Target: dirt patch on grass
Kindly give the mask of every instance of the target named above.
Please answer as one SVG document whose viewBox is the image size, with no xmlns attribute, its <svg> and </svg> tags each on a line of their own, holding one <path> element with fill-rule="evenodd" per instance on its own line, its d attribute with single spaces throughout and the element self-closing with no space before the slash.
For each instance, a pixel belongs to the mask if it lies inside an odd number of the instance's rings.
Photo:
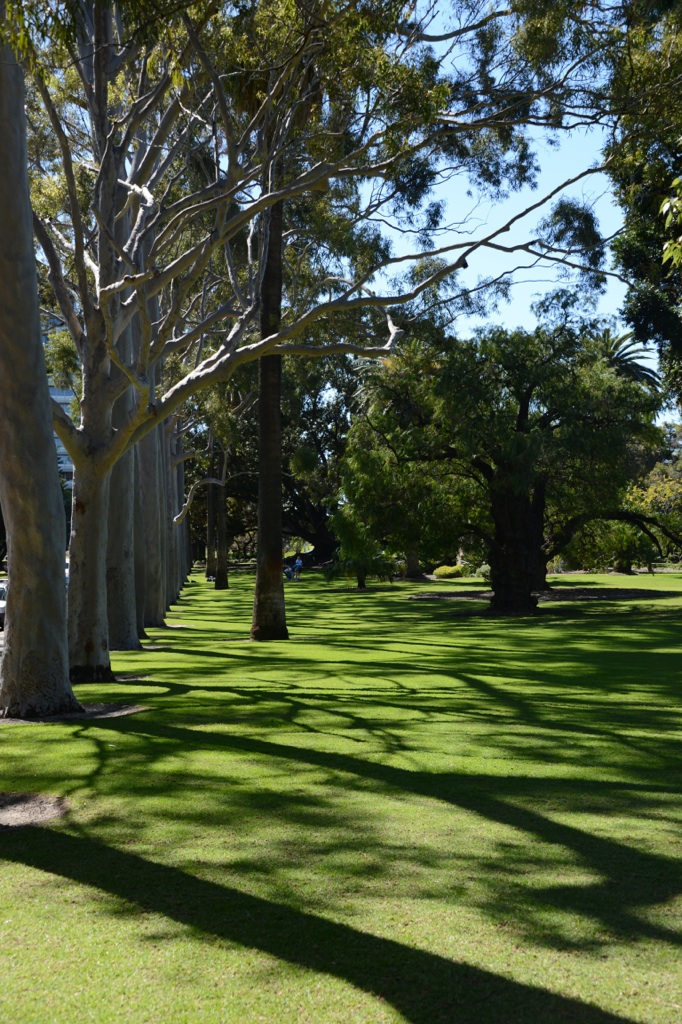
<svg viewBox="0 0 682 1024">
<path fill-rule="evenodd" d="M 536 592 L 539 603 L 546 603 L 554 601 L 611 601 L 656 600 L 673 598 L 682 596 L 679 592 L 664 590 L 606 587 L 556 587 L 546 591 Z M 492 590 L 459 590 L 455 591 L 445 591 L 429 592 L 409 596 L 407 600 L 445 600 L 450 601 L 491 600 L 493 596 Z"/>
<path fill-rule="evenodd" d="M 636 588 L 604 587 L 558 587 L 538 593 L 539 602 L 574 600 L 586 601 L 593 600 L 629 601 L 634 600 L 656 600 L 673 598 L 681 596 L 679 592 L 664 590 Z"/>
<path fill-rule="evenodd" d="M 68 803 L 64 798 L 41 794 L 19 793 L 6 793 L 0 792 L 0 828 L 17 827 L 42 824 L 48 821 L 64 816 L 68 810 Z"/>
</svg>

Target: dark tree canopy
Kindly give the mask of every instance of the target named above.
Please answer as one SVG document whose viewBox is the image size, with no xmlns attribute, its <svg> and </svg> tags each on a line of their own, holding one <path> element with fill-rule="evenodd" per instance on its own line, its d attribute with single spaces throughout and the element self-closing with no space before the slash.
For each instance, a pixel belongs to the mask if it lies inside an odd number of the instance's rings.
<svg viewBox="0 0 682 1024">
<path fill-rule="evenodd" d="M 586 521 L 615 512 L 626 483 L 645 469 L 644 452 L 660 438 L 652 422 L 660 400 L 656 392 L 611 366 L 595 324 L 568 320 L 528 331 L 491 327 L 466 340 L 443 337 L 437 348 L 414 339 L 369 376 L 365 409 L 351 432 L 346 494 L 358 513 L 366 516 L 378 536 L 403 549 L 425 538 L 427 550 L 440 540 L 442 553 L 451 552 L 467 534 L 480 538 L 488 548 L 494 594 L 493 608 L 501 612 L 529 611 L 534 605 L 532 591 L 543 585 L 547 561 L 558 553 Z M 408 514 L 401 519 L 397 514 L 405 495 Z"/>
</svg>

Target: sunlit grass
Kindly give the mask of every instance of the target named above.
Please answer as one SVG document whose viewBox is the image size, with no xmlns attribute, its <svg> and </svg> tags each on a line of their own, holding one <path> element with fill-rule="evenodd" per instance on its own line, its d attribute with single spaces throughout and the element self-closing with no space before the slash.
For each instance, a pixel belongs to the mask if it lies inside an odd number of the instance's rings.
<svg viewBox="0 0 682 1024">
<path fill-rule="evenodd" d="M 77 723 L 11 725 L 0 728 L 0 790 L 46 792 L 69 798 L 70 816 L 41 828 L 0 830 L 0 1019 L 22 1022 L 348 1022 L 412 1021 L 426 1024 L 632 1021 L 668 1024 L 682 1017 L 680 775 L 682 576 L 559 578 L 558 585 L 627 587 L 643 596 L 545 605 L 537 617 L 503 621 L 479 614 L 485 603 L 409 600 L 430 591 L 460 593 L 478 586 L 469 580 L 383 587 L 362 595 L 309 575 L 286 586 L 291 643 L 249 643 L 253 578 L 235 577 L 228 592 L 216 592 L 196 576 L 163 630 L 151 631 L 144 652 L 116 655 L 119 683 L 78 688 L 80 699 L 140 703 L 150 710 L 130 717 Z"/>
</svg>

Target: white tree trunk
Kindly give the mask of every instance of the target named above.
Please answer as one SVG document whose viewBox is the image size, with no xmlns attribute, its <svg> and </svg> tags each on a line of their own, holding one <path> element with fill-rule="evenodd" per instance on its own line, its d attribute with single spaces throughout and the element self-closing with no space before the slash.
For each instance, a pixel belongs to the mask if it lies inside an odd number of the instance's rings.
<svg viewBox="0 0 682 1024">
<path fill-rule="evenodd" d="M 4 652 L 0 666 L 0 716 L 26 717 L 81 710 L 69 683 L 64 571 L 65 537 L 64 511 L 52 429 L 51 406 L 42 347 L 28 185 L 23 75 L 8 46 L 0 47 L 0 295 L 0 379 L 3 391 L 0 406 L 0 503 L 7 528 L 9 580 Z M 4 20 L 4 3 L 0 2 L 0 21 Z"/>
<path fill-rule="evenodd" d="M 144 539 L 144 526 L 142 506 L 140 471 L 140 460 L 139 445 L 134 450 L 134 551 L 135 591 L 137 630 L 138 639 L 145 637 L 145 624 L 144 619 L 146 584 L 146 570 L 147 560 Z"/>
<path fill-rule="evenodd" d="M 138 650 L 141 646 L 138 635 L 136 605 L 135 544 L 135 456 L 132 448 L 119 458 L 112 470 L 109 501 L 107 566 L 107 605 L 109 646 L 111 650 Z M 129 364 L 140 350 L 139 323 L 137 319 L 121 333 L 116 346 L 119 357 Z M 130 386 L 118 399 L 113 407 L 112 424 L 115 429 L 123 426 L 134 405 Z M 117 242 L 123 247 L 130 231 L 130 217 L 129 212 L 116 223 Z M 129 298 L 125 291 L 122 297 Z"/>
<path fill-rule="evenodd" d="M 167 541 L 167 590 L 166 599 L 167 607 L 175 602 L 179 593 L 178 580 L 178 553 L 177 536 L 173 518 L 176 513 L 178 505 L 177 496 L 177 474 L 173 462 L 175 447 L 175 432 L 173 427 L 167 423 L 163 456 L 166 491 L 166 509 L 165 526 Z"/>
<path fill-rule="evenodd" d="M 107 607 L 109 646 L 111 650 L 138 650 L 141 646 L 138 635 L 136 608 L 134 489 L 134 452 L 132 449 L 117 461 L 112 470 L 110 487 L 106 577 L 107 583 Z"/>
<path fill-rule="evenodd" d="M 109 653 L 106 572 L 107 536 L 110 478 L 110 471 L 98 472 L 97 468 L 87 464 L 75 470 L 73 497 L 68 608 L 69 651 L 72 681 L 94 681 L 112 679 Z"/>
<path fill-rule="evenodd" d="M 140 441 L 138 447 L 140 466 L 140 495 L 143 525 L 145 553 L 144 626 L 163 627 L 166 608 L 165 560 L 165 496 L 162 484 L 162 472 L 160 463 L 163 426 L 159 426 Z"/>
</svg>

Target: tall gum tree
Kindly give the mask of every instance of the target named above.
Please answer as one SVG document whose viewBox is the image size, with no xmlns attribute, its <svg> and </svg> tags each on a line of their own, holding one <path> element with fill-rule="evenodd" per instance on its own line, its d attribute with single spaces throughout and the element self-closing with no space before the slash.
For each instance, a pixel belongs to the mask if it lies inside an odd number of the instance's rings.
<svg viewBox="0 0 682 1024">
<path fill-rule="evenodd" d="M 476 234 L 466 229 L 452 241 L 367 263 L 348 261 L 292 292 L 278 329 L 264 338 L 258 328 L 263 247 L 253 243 L 265 226 L 267 210 L 302 196 L 330 193 L 330 208 L 359 224 L 397 215 L 417 236 L 423 224 L 416 215 L 440 169 L 481 182 L 491 191 L 532 178 L 533 162 L 524 133 L 527 126 L 581 123 L 594 115 L 593 65 L 602 46 L 591 22 L 562 7 L 551 24 L 553 48 L 537 43 L 545 24 L 538 4 L 513 12 L 500 7 L 482 17 L 458 4 L 448 52 L 437 58 L 421 21 L 405 21 L 406 7 L 387 0 L 362 10 L 342 5 L 259 2 L 257 13 L 289 36 L 284 60 L 273 68 L 265 51 L 244 50 L 241 5 L 197 5 L 166 24 L 164 46 L 132 40 L 126 26 L 126 5 L 83 2 L 78 45 L 43 55 L 44 37 L 36 33 L 32 66 L 35 95 L 49 128 L 34 161 L 36 228 L 55 295 L 55 311 L 71 334 L 83 368 L 79 424 L 55 407 L 55 426 L 76 467 L 69 604 L 71 663 L 75 678 L 107 678 L 110 674 L 105 561 L 110 479 L 114 464 L 199 389 L 230 377 L 239 366 L 261 356 L 342 351 L 377 356 L 396 335 L 394 316 L 403 303 L 497 247 L 520 213 Z M 433 271 L 412 284 L 389 276 L 427 258 L 440 258 Z M 282 178 L 275 188 L 263 189 L 265 165 L 290 154 L 298 138 L 297 160 L 282 160 Z M 369 338 L 388 337 L 385 345 L 349 341 L 348 325 L 364 318 Z M 141 339 L 130 361 L 123 355 L 119 340 L 136 320 Z M 506 246 L 507 253 L 562 258 L 529 242 Z M 249 114 L 232 89 L 244 89 L 245 76 L 258 101 Z M 190 172 L 199 159 L 212 169 L 209 183 L 197 186 Z M 129 388 L 132 402 L 122 422 L 114 422 L 113 407 Z M 182 367 L 165 388 L 159 369 L 172 357 Z M 262 144 L 276 111 L 276 150 Z M 427 207 L 426 226 L 437 228 L 438 210 Z M 314 326 L 338 324 L 319 342 Z M 615 18 L 595 5 L 589 18 Z M 330 98 L 322 105 L 311 101 L 321 92 Z M 392 310 L 384 321 L 370 310 Z M 303 130 L 297 115 L 310 110 Z"/>
<path fill-rule="evenodd" d="M 30 717 L 81 710 L 69 683 L 64 574 L 64 511 L 52 430 L 51 409 L 41 335 L 27 164 L 24 76 L 10 45 L 0 44 L 0 293 L 0 380 L 4 383 L 0 408 L 0 502 L 7 533 L 10 579 L 7 607 L 4 650 L 0 663 L 0 716 Z M 5 4 L 0 0 L 0 30 L 5 26 Z"/>
</svg>

